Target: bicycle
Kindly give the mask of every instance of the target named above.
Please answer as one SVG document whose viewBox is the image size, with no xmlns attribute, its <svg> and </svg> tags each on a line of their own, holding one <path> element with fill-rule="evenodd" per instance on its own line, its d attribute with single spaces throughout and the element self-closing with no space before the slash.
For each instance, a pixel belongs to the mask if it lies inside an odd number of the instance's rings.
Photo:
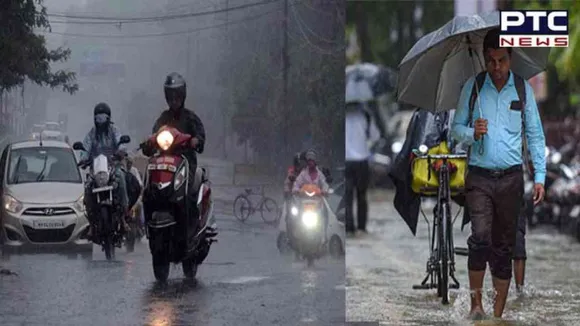
<svg viewBox="0 0 580 326">
<path fill-rule="evenodd" d="M 421 212 L 428 226 L 430 249 L 430 257 L 427 262 L 426 272 L 427 274 L 420 285 L 414 285 L 412 289 L 432 289 L 437 288 L 438 297 L 441 297 L 442 304 L 449 304 L 449 289 L 459 289 L 460 285 L 455 276 L 455 259 L 456 249 L 453 243 L 453 237 L 452 226 L 459 215 L 460 209 L 452 222 L 450 205 L 452 193 L 458 193 L 463 192 L 463 186 L 455 188 L 450 187 L 450 181 L 453 174 L 457 172 L 457 167 L 449 160 L 458 159 L 467 159 L 467 154 L 427 154 L 428 149 L 420 147 L 419 154 L 415 159 L 426 159 L 430 169 L 437 171 L 439 184 L 435 187 L 421 187 L 421 193 L 431 194 L 436 193 L 437 200 L 433 213 L 433 232 L 431 233 L 428 220 L 423 211 Z M 449 278 L 453 280 L 453 284 L 449 284 Z M 431 160 L 435 160 L 434 164 L 431 164 Z"/>
<path fill-rule="evenodd" d="M 253 192 L 252 188 L 246 188 L 243 193 L 240 194 L 235 198 L 233 206 L 234 214 L 239 221 L 244 222 L 257 211 L 260 211 L 262 219 L 266 224 L 273 224 L 277 223 L 280 217 L 280 212 L 278 204 L 275 200 L 269 197 L 265 196 L 263 186 L 261 193 L 257 194 Z M 262 197 L 255 207 L 249 196 L 257 196 Z M 269 213 L 273 213 L 272 215 L 267 217 L 264 213 L 265 209 Z"/>
</svg>

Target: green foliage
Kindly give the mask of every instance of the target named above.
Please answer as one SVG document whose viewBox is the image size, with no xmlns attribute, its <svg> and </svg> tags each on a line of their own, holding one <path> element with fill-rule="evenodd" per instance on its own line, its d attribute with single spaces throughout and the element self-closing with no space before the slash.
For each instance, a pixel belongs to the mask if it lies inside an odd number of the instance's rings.
<svg viewBox="0 0 580 326">
<path fill-rule="evenodd" d="M 61 48 L 54 50 L 47 50 L 44 36 L 35 34 L 34 29 L 50 29 L 46 13 L 46 9 L 43 5 L 43 0 L 3 0 L 0 9 L 0 64 L 0 91 L 8 91 L 23 84 L 27 78 L 35 83 L 53 88 L 60 87 L 65 91 L 73 94 L 79 87 L 73 83 L 75 79 L 74 73 L 60 70 L 52 72 L 49 63 L 66 61 L 70 55 L 70 50 Z"/>
<path fill-rule="evenodd" d="M 569 47 L 565 48 L 552 48 L 550 55 L 550 60 L 557 68 L 558 74 L 561 79 L 567 80 L 576 85 L 580 85 L 580 2 L 573 0 L 556 0 L 552 1 L 524 0 L 514 1 L 514 8 L 528 9 L 551 10 L 568 10 L 569 24 Z"/>
<path fill-rule="evenodd" d="M 305 1 L 310 3 L 303 6 L 296 5 L 296 16 L 290 8 L 289 41 L 288 95 L 286 106 L 283 97 L 283 85 L 282 52 L 283 28 L 273 28 L 272 23 L 264 22 L 261 26 L 253 26 L 253 34 L 242 30 L 239 37 L 230 36 L 245 41 L 234 46 L 239 61 L 231 63 L 235 66 L 233 93 L 235 112 L 232 121 L 232 128 L 242 141 L 249 141 L 251 145 L 258 153 L 258 162 L 270 166 L 282 167 L 289 164 L 293 153 L 312 147 L 316 149 L 323 164 L 342 162 L 344 158 L 344 37 L 340 15 L 336 9 L 322 7 L 339 6 L 338 2 L 323 2 Z"/>
<path fill-rule="evenodd" d="M 367 24 L 368 37 L 366 41 L 372 54 L 371 62 L 380 63 L 390 67 L 396 68 L 407 52 L 421 35 L 415 35 L 415 30 L 420 29 L 424 35 L 437 29 L 452 18 L 454 14 L 454 2 L 447 0 L 413 1 L 351 1 L 347 2 L 347 13 L 346 17 L 347 31 L 353 30 L 357 32 L 356 25 Z M 422 7 L 422 15 L 420 20 L 416 21 L 415 12 L 417 7 Z M 359 46 L 364 35 L 357 34 Z M 392 35 L 397 38 L 392 40 Z M 365 49 L 361 49 L 362 54 Z"/>
</svg>

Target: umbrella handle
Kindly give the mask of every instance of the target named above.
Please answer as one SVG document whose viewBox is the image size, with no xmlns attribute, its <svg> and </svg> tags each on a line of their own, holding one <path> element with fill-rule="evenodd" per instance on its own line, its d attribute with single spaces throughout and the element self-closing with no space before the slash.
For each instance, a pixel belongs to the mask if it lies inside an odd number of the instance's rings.
<svg viewBox="0 0 580 326">
<path fill-rule="evenodd" d="M 483 156 L 484 152 L 484 135 L 481 135 L 480 142 L 481 140 L 481 143 L 479 147 L 478 152 L 480 156 Z"/>
</svg>

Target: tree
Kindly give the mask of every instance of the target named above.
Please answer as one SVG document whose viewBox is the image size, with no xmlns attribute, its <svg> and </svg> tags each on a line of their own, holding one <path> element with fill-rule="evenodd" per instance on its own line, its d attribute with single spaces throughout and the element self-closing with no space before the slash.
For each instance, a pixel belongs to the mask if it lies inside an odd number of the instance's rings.
<svg viewBox="0 0 580 326">
<path fill-rule="evenodd" d="M 236 110 L 232 123 L 233 130 L 239 135 L 241 141 L 248 141 L 258 154 L 258 161 L 266 166 L 280 167 L 290 162 L 292 153 L 312 147 L 316 149 L 324 164 L 344 161 L 344 34 L 342 30 L 344 23 L 344 1 L 307 1 L 300 2 L 289 1 L 288 33 L 289 37 L 288 54 L 289 58 L 287 106 L 283 100 L 283 77 L 282 54 L 283 34 L 281 9 L 278 17 L 273 13 L 265 19 L 248 22 L 247 29 L 239 27 L 232 30 L 230 37 L 234 40 L 241 40 L 231 44 L 231 51 L 237 54 L 231 61 L 231 69 L 237 73 L 232 77 L 234 105 Z"/>
<path fill-rule="evenodd" d="M 416 1 L 355 1 L 347 2 L 347 13 L 346 17 L 347 31 L 356 31 L 360 50 L 360 59 L 364 62 L 380 63 L 390 67 L 397 67 L 407 52 L 422 35 L 434 31 L 453 18 L 454 10 L 453 1 L 444 0 Z"/>
<path fill-rule="evenodd" d="M 21 86 L 27 79 L 39 85 L 48 86 L 52 88 L 61 87 L 63 91 L 73 93 L 79 88 L 75 82 L 75 73 L 60 70 L 53 72 L 50 66 L 51 62 L 64 62 L 70 57 L 70 50 L 60 47 L 55 50 L 47 50 L 45 36 L 35 34 L 35 29 L 50 29 L 45 7 L 43 5 L 43 0 L 4 0 L 0 10 L 0 63 L 0 93 L 11 90 L 16 87 Z"/>
</svg>

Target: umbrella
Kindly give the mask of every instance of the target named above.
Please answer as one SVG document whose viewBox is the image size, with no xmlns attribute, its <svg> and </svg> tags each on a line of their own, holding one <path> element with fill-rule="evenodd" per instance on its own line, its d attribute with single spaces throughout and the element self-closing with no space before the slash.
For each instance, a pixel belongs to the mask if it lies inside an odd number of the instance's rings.
<svg viewBox="0 0 580 326">
<path fill-rule="evenodd" d="M 345 97 L 346 103 L 361 102 L 370 101 L 386 93 L 394 91 L 396 88 L 396 79 L 397 74 L 393 69 L 379 65 L 368 63 L 363 63 L 352 65 L 346 67 L 346 93 Z"/>
<path fill-rule="evenodd" d="M 415 106 L 436 111 L 443 111 L 456 108 L 462 87 L 469 78 L 484 70 L 483 51 L 483 40 L 487 32 L 491 29 L 499 27 L 499 12 L 495 11 L 490 13 L 456 17 L 437 30 L 422 37 L 416 43 L 406 55 L 399 66 L 398 95 L 398 100 Z M 550 48 L 513 48 L 511 70 L 527 80 L 544 70 L 547 64 Z"/>
</svg>

